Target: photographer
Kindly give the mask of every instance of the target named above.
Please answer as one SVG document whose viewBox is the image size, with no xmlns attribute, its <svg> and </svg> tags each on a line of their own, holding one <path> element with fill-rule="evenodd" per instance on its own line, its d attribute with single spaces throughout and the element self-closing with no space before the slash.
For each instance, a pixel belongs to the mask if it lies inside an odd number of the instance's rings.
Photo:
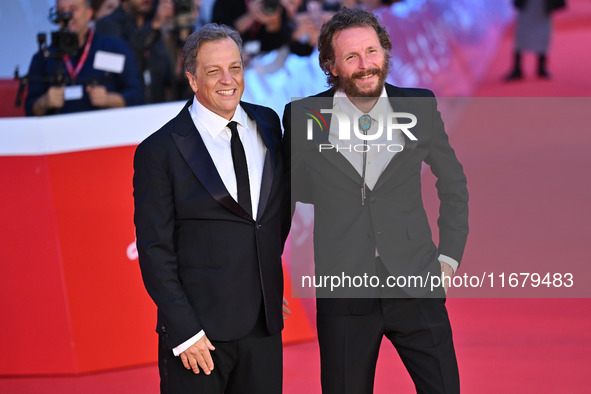
<svg viewBox="0 0 591 394">
<path fill-rule="evenodd" d="M 97 32 L 122 39 L 128 43 L 135 55 L 138 68 L 143 76 L 145 99 L 146 103 L 155 103 L 167 101 L 171 96 L 172 76 L 172 63 L 171 56 L 162 37 L 162 27 L 171 21 L 174 16 L 174 5 L 172 0 L 159 0 L 154 13 L 154 0 L 123 0 L 120 6 L 112 13 L 104 18 L 97 20 L 96 25 Z"/>
<path fill-rule="evenodd" d="M 245 54 L 254 56 L 261 52 L 268 52 L 289 43 L 291 39 L 292 29 L 288 21 L 288 16 L 279 0 L 216 0 L 213 10 L 212 22 L 228 25 L 236 29 L 241 35 L 244 45 Z"/>
<path fill-rule="evenodd" d="M 289 46 L 291 53 L 301 56 L 310 56 L 316 47 L 319 33 L 322 25 L 328 21 L 340 7 L 340 3 L 336 1 L 300 0 L 285 0 L 283 3 L 290 17 L 293 28 L 292 39 Z"/>
<path fill-rule="evenodd" d="M 61 24 L 62 29 L 58 32 L 54 32 L 51 46 L 34 55 L 28 72 L 29 84 L 25 107 L 27 115 L 39 115 L 76 112 L 104 108 L 120 107 L 141 104 L 143 100 L 140 77 L 132 53 L 124 42 L 97 34 L 87 26 L 93 15 L 89 0 L 56 0 L 57 12 L 56 21 Z"/>
</svg>

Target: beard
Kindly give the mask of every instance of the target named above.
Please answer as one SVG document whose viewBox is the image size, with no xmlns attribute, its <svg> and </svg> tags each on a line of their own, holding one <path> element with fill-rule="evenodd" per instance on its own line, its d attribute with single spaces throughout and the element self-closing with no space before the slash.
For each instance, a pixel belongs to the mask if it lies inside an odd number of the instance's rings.
<svg viewBox="0 0 591 394">
<path fill-rule="evenodd" d="M 386 58 L 381 68 L 376 67 L 354 73 L 348 78 L 343 77 L 339 78 L 339 83 L 334 87 L 338 90 L 342 90 L 348 97 L 365 98 L 375 98 L 381 95 L 388 74 L 389 66 L 389 60 Z M 364 76 L 368 76 L 371 75 L 378 75 L 378 81 L 374 90 L 368 91 L 364 91 L 359 88 L 356 83 L 357 79 Z"/>
</svg>

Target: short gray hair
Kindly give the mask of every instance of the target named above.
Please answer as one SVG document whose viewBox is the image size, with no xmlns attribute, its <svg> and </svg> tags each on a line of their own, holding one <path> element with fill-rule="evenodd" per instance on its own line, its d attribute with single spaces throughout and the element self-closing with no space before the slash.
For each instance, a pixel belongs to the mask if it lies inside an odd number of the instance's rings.
<svg viewBox="0 0 591 394">
<path fill-rule="evenodd" d="M 205 43 L 219 41 L 228 38 L 232 39 L 237 44 L 240 54 L 242 63 L 243 60 L 242 40 L 239 33 L 235 30 L 225 25 L 221 25 L 214 23 L 208 23 L 202 27 L 197 31 L 192 33 L 187 39 L 182 50 L 183 65 L 186 71 L 193 75 L 195 75 L 197 64 L 197 53 L 201 45 Z"/>
</svg>

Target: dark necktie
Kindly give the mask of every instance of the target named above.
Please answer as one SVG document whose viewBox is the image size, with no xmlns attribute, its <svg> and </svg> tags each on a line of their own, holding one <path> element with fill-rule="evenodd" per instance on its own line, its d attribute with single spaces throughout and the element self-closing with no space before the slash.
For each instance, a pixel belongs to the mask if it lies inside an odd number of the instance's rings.
<svg viewBox="0 0 591 394">
<path fill-rule="evenodd" d="M 237 128 L 237 122 L 231 121 L 227 126 L 231 131 L 231 151 L 237 184 L 238 204 L 252 217 L 252 207 L 248 171 L 246 156 L 244 148 L 241 142 Z"/>
</svg>

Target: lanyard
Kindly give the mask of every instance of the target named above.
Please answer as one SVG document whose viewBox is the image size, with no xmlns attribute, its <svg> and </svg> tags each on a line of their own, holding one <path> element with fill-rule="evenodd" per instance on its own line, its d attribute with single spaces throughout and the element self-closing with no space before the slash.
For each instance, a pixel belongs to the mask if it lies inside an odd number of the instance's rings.
<svg viewBox="0 0 591 394">
<path fill-rule="evenodd" d="M 87 59 L 90 49 L 92 38 L 93 40 L 94 30 L 89 28 L 89 35 L 87 40 L 82 54 L 75 69 L 73 67 L 69 55 L 65 54 L 63 57 L 65 64 L 72 81 L 74 81 L 82 68 Z"/>
</svg>

